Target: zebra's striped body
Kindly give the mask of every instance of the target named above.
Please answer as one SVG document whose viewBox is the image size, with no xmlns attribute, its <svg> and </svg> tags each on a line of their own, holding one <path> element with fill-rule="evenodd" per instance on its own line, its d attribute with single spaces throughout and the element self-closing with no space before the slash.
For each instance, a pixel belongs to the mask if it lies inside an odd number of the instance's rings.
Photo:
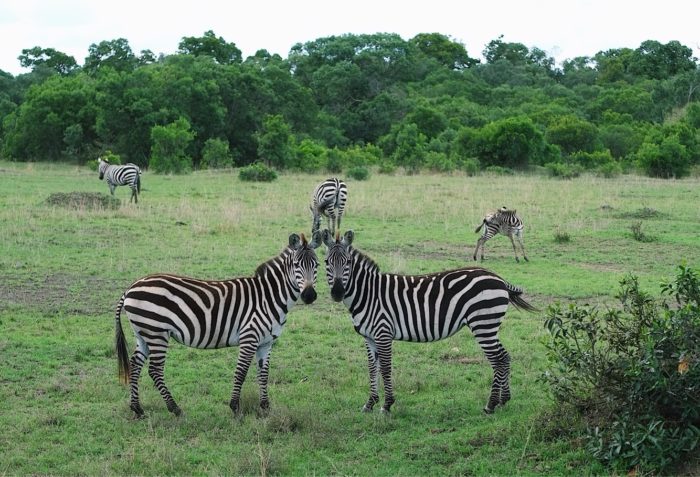
<svg viewBox="0 0 700 477">
<path fill-rule="evenodd" d="M 516 214 L 516 210 L 509 210 L 504 206 L 496 212 L 488 215 L 483 218 L 481 224 L 476 228 L 475 233 L 479 233 L 483 226 L 484 230 L 482 236 L 478 239 L 474 253 L 473 259 L 477 261 L 477 253 L 481 248 L 481 261 L 484 257 L 484 243 L 500 232 L 509 238 L 513 247 L 516 261 L 519 262 L 518 254 L 513 236 L 517 238 L 519 244 L 525 261 L 528 261 L 525 251 L 522 238 L 523 228 L 523 223 L 520 217 Z"/>
<path fill-rule="evenodd" d="M 320 244 L 320 234 L 316 233 L 311 244 L 304 237 L 293 234 L 289 237 L 289 246 L 278 256 L 260 265 L 254 276 L 221 281 L 211 281 L 164 274 L 144 277 L 132 284 L 119 300 L 116 311 L 116 343 L 120 376 L 124 382 L 129 381 L 131 389 L 130 408 L 139 416 L 144 415 L 139 400 L 138 382 L 141 370 L 146 360 L 150 358 L 149 373 L 170 411 L 178 415 L 180 411 L 164 382 L 163 369 L 170 338 L 191 347 L 205 349 L 240 346 L 230 406 L 234 413 L 238 411 L 241 388 L 254 355 L 258 366 L 258 378 L 260 386 L 260 407 L 265 410 L 269 405 L 267 390 L 269 355 L 273 342 L 279 337 L 286 321 L 286 315 L 300 297 L 304 303 L 311 304 L 316 298 L 315 285 L 318 263 L 314 249 Z M 122 308 L 126 311 L 137 341 L 135 351 L 129 360 L 120 318 Z"/>
<path fill-rule="evenodd" d="M 370 411 L 379 400 L 377 366 L 384 382 L 385 402 L 382 410 L 388 412 L 394 400 L 391 376 L 392 340 L 431 342 L 452 336 L 465 326 L 469 327 L 494 370 L 491 392 L 485 411 L 491 413 L 497 405 L 504 404 L 510 399 L 509 376 L 511 358 L 498 339 L 498 331 L 509 303 L 527 310 L 535 309 L 520 297 L 522 291 L 487 270 L 480 268 L 468 268 L 415 276 L 382 273 L 372 260 L 351 246 L 354 235 L 348 230 L 342 240 L 333 238 L 326 229 L 322 237 L 328 249 L 326 260 L 326 272 L 332 298 L 336 301 L 341 301 L 349 308 L 355 330 L 365 338 L 369 364 L 370 396 L 362 410 Z"/>
<path fill-rule="evenodd" d="M 329 178 L 318 185 L 314 191 L 310 208 L 313 218 L 312 231 L 316 231 L 320 229 L 321 216 L 325 216 L 329 222 L 328 226 L 333 234 L 340 228 L 341 220 L 344 213 L 348 192 L 347 186 L 342 180 L 335 178 Z"/>
<path fill-rule="evenodd" d="M 141 189 L 141 184 L 140 179 L 141 171 L 139 167 L 134 164 L 118 165 L 112 165 L 106 160 L 98 157 L 98 162 L 99 180 L 105 179 L 109 187 L 111 195 L 114 195 L 114 191 L 117 186 L 128 185 L 131 189 L 132 193 L 130 199 L 130 203 L 133 199 L 138 204 L 138 195 Z"/>
</svg>

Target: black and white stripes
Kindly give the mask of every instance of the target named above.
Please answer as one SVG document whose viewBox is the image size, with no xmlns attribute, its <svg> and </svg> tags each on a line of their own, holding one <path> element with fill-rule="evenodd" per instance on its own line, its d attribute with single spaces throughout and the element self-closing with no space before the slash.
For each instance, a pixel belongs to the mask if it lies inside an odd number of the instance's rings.
<svg viewBox="0 0 700 477">
<path fill-rule="evenodd" d="M 313 303 L 316 298 L 315 285 L 318 263 L 314 249 L 320 244 L 320 234 L 316 232 L 311 243 L 293 233 L 289 238 L 289 246 L 276 257 L 259 266 L 254 276 L 221 281 L 213 281 L 163 274 L 147 276 L 136 281 L 122 296 L 117 305 L 116 314 L 116 344 L 120 376 L 125 383 L 128 379 L 131 389 L 130 407 L 139 417 L 144 414 L 139 399 L 138 380 L 145 361 L 149 359 L 149 373 L 170 411 L 179 415 L 180 410 L 164 382 L 163 371 L 170 338 L 191 347 L 206 349 L 240 346 L 230 406 L 234 412 L 238 412 L 241 388 L 251 362 L 256 358 L 260 388 L 260 407 L 265 410 L 269 404 L 267 389 L 270 351 L 273 343 L 280 335 L 285 324 L 287 314 L 300 297 L 305 304 Z M 122 307 L 126 312 L 136 337 L 136 349 L 129 360 L 120 318 Z"/>
<path fill-rule="evenodd" d="M 535 309 L 520 297 L 523 291 L 483 268 L 466 268 L 423 275 L 402 275 L 381 273 L 377 265 L 368 257 L 351 246 L 354 236 L 349 230 L 342 239 L 333 237 L 327 229 L 323 231 L 323 240 L 327 247 L 326 274 L 334 301 L 342 301 L 349 309 L 355 330 L 365 338 L 369 365 L 370 395 L 362 410 L 369 411 L 379 401 L 377 367 L 383 379 L 385 395 L 383 410 L 388 412 L 394 401 L 391 373 L 392 340 L 420 342 L 437 341 L 453 335 L 466 325 L 470 328 L 494 370 L 491 392 L 485 411 L 490 414 L 497 405 L 505 404 L 510 398 L 509 376 L 510 370 L 510 357 L 498 338 L 498 331 L 509 303 L 526 310 Z"/>
<path fill-rule="evenodd" d="M 317 185 L 313 193 L 310 208 L 313 218 L 312 231 L 319 231 L 321 216 L 325 216 L 328 220 L 328 227 L 333 234 L 340 228 L 341 220 L 344 213 L 348 192 L 347 186 L 342 180 L 335 178 L 330 178 Z"/>
<path fill-rule="evenodd" d="M 484 257 L 484 243 L 497 234 L 500 233 L 506 236 L 510 239 L 515 255 L 515 259 L 519 262 L 518 255 L 513 237 L 516 237 L 521 248 L 524 260 L 528 261 L 525 251 L 522 239 L 523 227 L 523 223 L 520 217 L 516 214 L 516 210 L 510 210 L 505 207 L 501 207 L 497 212 L 488 215 L 483 218 L 481 224 L 476 228 L 475 233 L 477 233 L 484 227 L 483 235 L 478 239 L 472 259 L 477 260 L 477 254 L 480 248 L 482 261 Z"/>
<path fill-rule="evenodd" d="M 134 164 L 118 165 L 112 165 L 106 160 L 98 157 L 98 162 L 99 180 L 105 179 L 109 187 L 111 195 L 114 195 L 114 191 L 117 186 L 128 185 L 131 189 L 132 193 L 130 199 L 130 203 L 133 199 L 138 204 L 138 195 L 141 189 L 141 183 L 140 179 L 141 171 L 139 167 Z"/>
</svg>

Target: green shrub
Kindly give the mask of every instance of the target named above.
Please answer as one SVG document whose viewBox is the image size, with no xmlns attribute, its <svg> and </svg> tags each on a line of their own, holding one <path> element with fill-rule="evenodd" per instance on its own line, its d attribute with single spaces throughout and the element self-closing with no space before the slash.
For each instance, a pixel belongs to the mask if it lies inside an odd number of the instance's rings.
<svg viewBox="0 0 700 477">
<path fill-rule="evenodd" d="M 632 235 L 635 240 L 641 242 L 651 242 L 655 240 L 653 238 L 642 231 L 642 221 L 637 221 L 630 226 L 630 230 L 632 231 Z"/>
<path fill-rule="evenodd" d="M 460 169 L 464 170 L 465 173 L 469 176 L 474 176 L 478 174 L 481 166 L 480 161 L 476 158 L 468 158 L 460 162 Z"/>
<path fill-rule="evenodd" d="M 384 160 L 379 163 L 378 173 L 383 174 L 391 174 L 395 173 L 397 167 L 396 166 L 392 161 L 388 160 Z"/>
<path fill-rule="evenodd" d="M 602 164 L 596 169 L 597 175 L 607 178 L 614 178 L 620 175 L 623 171 L 621 164 L 613 160 L 607 163 Z"/>
<path fill-rule="evenodd" d="M 566 408 L 575 408 L 587 423 L 586 448 L 597 458 L 617 471 L 661 472 L 700 446 L 700 282 L 696 272 L 680 265 L 675 279 L 662 285 L 662 294 L 674 298 L 674 303 L 658 302 L 639 288 L 637 277 L 629 275 L 622 279 L 617 297 L 622 307 L 601 312 L 596 307 L 571 305 L 565 310 L 558 303 L 548 308 L 545 323 L 549 336 L 545 344 L 550 365 L 542 378 L 550 387 L 555 398 Z"/>
<path fill-rule="evenodd" d="M 255 163 L 248 166 L 241 168 L 239 172 L 239 177 L 241 181 L 256 182 L 271 182 L 277 179 L 277 173 L 272 169 L 261 163 Z"/>
<path fill-rule="evenodd" d="M 361 181 L 369 179 L 369 171 L 366 167 L 360 166 L 356 166 L 348 169 L 346 173 L 348 177 Z"/>
<path fill-rule="evenodd" d="M 579 177 L 583 171 L 583 167 L 578 164 L 569 164 L 557 162 L 558 163 L 549 163 L 545 165 L 549 175 L 553 177 L 564 179 L 570 179 L 575 177 Z"/>
<path fill-rule="evenodd" d="M 571 238 L 568 232 L 557 229 L 554 234 L 554 241 L 557 243 L 567 243 L 571 241 Z"/>
<path fill-rule="evenodd" d="M 229 168 L 233 167 L 233 158 L 229 149 L 229 144 L 227 141 L 216 138 L 210 138 L 205 143 L 202 152 L 202 159 L 200 165 L 201 169 L 212 169 Z"/>
<path fill-rule="evenodd" d="M 87 161 L 86 165 L 90 170 L 97 171 L 98 167 L 98 159 L 101 158 L 108 161 L 111 165 L 121 165 L 122 163 L 120 155 L 114 153 L 110 150 L 107 150 L 97 158 Z"/>
<path fill-rule="evenodd" d="M 430 151 L 425 154 L 425 166 L 432 171 L 450 173 L 448 172 L 453 172 L 456 168 L 456 164 L 443 152 Z"/>
</svg>

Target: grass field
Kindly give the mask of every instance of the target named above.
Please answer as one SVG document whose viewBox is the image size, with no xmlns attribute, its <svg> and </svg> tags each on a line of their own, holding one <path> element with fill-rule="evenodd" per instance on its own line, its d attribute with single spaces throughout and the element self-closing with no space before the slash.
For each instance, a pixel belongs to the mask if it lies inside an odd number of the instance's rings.
<svg viewBox="0 0 700 477">
<path fill-rule="evenodd" d="M 364 341 L 353 330 L 344 305 L 332 303 L 321 267 L 316 304 L 294 308 L 272 353 L 270 376 L 271 412 L 257 417 L 258 391 L 252 368 L 244 386 L 241 417 L 233 417 L 228 407 L 237 348 L 203 352 L 173 344 L 166 365 L 167 382 L 184 413 L 179 419 L 170 414 L 145 372 L 140 383 L 146 419 L 134 420 L 128 406 L 128 389 L 118 382 L 114 340 L 114 307 L 121 293 L 139 276 L 163 271 L 216 280 L 252 274 L 258 264 L 282 251 L 290 233 L 309 232 L 311 221 L 308 205 L 313 187 L 327 175 L 282 174 L 275 183 L 241 183 L 236 173 L 199 172 L 186 176 L 156 176 L 145 172 L 140 204 L 128 204 L 129 189 L 116 189 L 122 205 L 115 209 L 47 205 L 46 198 L 57 192 L 109 192 L 96 173 L 76 166 L 0 163 L 0 474 L 118 475 L 588 475 L 605 473 L 575 440 L 562 438 L 562 428 L 547 417 L 552 406 L 545 386 L 536 380 L 545 369 L 543 315 L 509 310 L 500 335 L 512 358 L 512 401 L 489 416 L 480 411 L 487 400 L 492 370 L 467 330 L 435 344 L 394 344 L 395 403 L 391 416 L 359 413 L 368 393 Z M 349 200 L 342 228 L 355 230 L 355 244 L 388 272 L 422 273 L 469 265 L 477 237 L 474 231 L 484 214 L 503 205 L 516 208 L 526 224 L 525 245 L 531 262 L 516 264 L 508 238 L 498 236 L 487 243 L 485 266 L 525 290 L 525 297 L 542 310 L 555 301 L 612 305 L 619 280 L 630 271 L 638 276 L 643 288 L 657 296 L 660 280 L 672 278 L 679 263 L 700 268 L 700 179 L 671 181 L 629 176 L 612 179 L 583 177 L 567 182 L 536 176 L 496 177 L 374 175 L 366 182 L 348 180 Z M 648 241 L 635 240 L 630 226 L 640 223 Z M 135 339 L 124 322 L 130 348 Z M 554 240 L 566 232 L 569 242 Z"/>
</svg>

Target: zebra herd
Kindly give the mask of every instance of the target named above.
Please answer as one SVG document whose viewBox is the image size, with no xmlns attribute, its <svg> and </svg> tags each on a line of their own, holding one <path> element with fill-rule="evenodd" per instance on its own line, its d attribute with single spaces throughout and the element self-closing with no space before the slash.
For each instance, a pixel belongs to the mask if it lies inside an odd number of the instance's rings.
<svg viewBox="0 0 700 477">
<path fill-rule="evenodd" d="M 137 417 L 145 416 L 139 398 L 138 380 L 145 361 L 149 361 L 148 372 L 170 412 L 180 416 L 181 411 L 165 383 L 163 371 L 170 339 L 194 348 L 207 349 L 240 346 L 229 407 L 239 413 L 241 388 L 254 357 L 257 364 L 261 411 L 270 407 L 267 388 L 271 347 L 283 330 L 287 315 L 299 299 L 308 305 L 317 299 L 315 288 L 319 261 L 315 251 L 323 243 L 326 247 L 325 267 L 331 298 L 347 306 L 355 331 L 365 339 L 368 361 L 370 394 L 362 410 L 369 413 L 379 401 L 378 374 L 382 376 L 384 395 L 382 411 L 388 413 L 395 400 L 392 382 L 392 341 L 431 342 L 452 336 L 465 326 L 470 329 L 494 370 L 491 392 L 484 411 L 490 413 L 510 399 L 510 357 L 497 335 L 509 304 L 527 311 L 536 310 L 522 298 L 522 290 L 484 268 L 469 267 L 423 275 L 405 275 L 382 273 L 374 261 L 353 246 L 354 234 L 350 229 L 341 236 L 339 229 L 348 195 L 346 183 L 332 177 L 318 185 L 313 193 L 310 207 L 312 214 L 311 242 L 303 235 L 291 234 L 287 245 L 279 255 L 261 264 L 252 276 L 215 281 L 165 274 L 150 275 L 136 281 L 121 295 L 116 308 L 116 347 L 120 380 L 130 385 L 130 407 Z M 481 245 L 496 232 L 520 238 L 522 223 L 513 212 L 504 208 L 483 218 L 484 236 L 478 240 Z M 136 349 L 129 358 L 121 320 L 122 309 L 126 313 L 136 339 Z M 320 231 L 321 217 L 326 217 L 329 227 Z"/>
</svg>

